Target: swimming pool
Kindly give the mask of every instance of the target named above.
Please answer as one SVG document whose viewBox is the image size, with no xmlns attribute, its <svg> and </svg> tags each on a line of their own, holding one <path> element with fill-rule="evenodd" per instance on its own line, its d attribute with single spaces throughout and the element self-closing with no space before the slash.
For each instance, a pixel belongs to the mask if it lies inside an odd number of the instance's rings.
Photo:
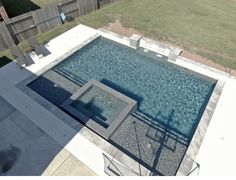
<svg viewBox="0 0 236 180">
<path fill-rule="evenodd" d="M 129 97 L 137 101 L 138 105 L 137 111 L 149 117 L 154 120 L 164 124 L 168 124 L 169 127 L 175 130 L 187 138 L 191 139 L 216 83 L 216 81 L 212 79 L 167 62 L 165 57 L 160 58 L 159 56 L 148 56 L 141 50 L 139 52 L 115 43 L 103 38 L 99 38 L 94 41 L 71 56 L 55 67 L 53 68 L 57 71 L 64 72 L 65 76 L 87 82 L 92 79 L 96 79 Z"/>
<path fill-rule="evenodd" d="M 94 79 L 136 101 L 137 103 L 137 110 L 126 118 L 118 127 L 115 131 L 107 140 L 123 152 L 128 155 L 148 169 L 155 175 L 175 175 L 178 169 L 207 104 L 216 84 L 216 80 L 210 78 L 169 62 L 165 56 L 140 48 L 136 50 L 101 37 L 96 39 L 64 60 L 59 64 L 55 66 L 27 85 L 33 90 L 46 99 L 58 107 L 92 79 Z M 101 102 L 95 103 L 105 109 L 103 116 L 112 113 L 112 109 L 105 107 L 107 103 Z M 81 122 L 81 118 L 76 118 Z M 100 136 L 103 136 L 95 130 Z"/>
</svg>

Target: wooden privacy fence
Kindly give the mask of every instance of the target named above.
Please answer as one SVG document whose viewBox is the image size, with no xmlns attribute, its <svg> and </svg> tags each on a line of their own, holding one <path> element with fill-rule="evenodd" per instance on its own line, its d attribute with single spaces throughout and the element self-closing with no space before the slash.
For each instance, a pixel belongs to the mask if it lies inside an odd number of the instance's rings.
<svg viewBox="0 0 236 180">
<path fill-rule="evenodd" d="M 62 22 L 59 15 L 60 13 L 59 9 L 58 8 L 57 4 L 53 3 L 55 4 L 51 4 L 38 10 L 34 11 L 33 16 L 35 24 L 37 27 L 38 34 L 39 33 L 43 33 L 50 30 L 51 29 L 55 28 L 58 25 L 62 24 Z"/>
<path fill-rule="evenodd" d="M 35 23 L 33 16 L 33 12 L 28 12 L 30 13 L 23 14 L 23 15 L 12 18 L 6 21 L 5 22 L 8 29 L 14 40 L 17 43 L 27 38 L 28 37 L 38 34 L 38 31 L 36 26 Z"/>
<path fill-rule="evenodd" d="M 67 0 L 60 3 L 56 3 L 50 4 L 40 9 L 23 14 L 0 23 L 0 51 L 7 49 L 15 43 L 17 44 L 22 41 L 27 39 L 32 36 L 49 31 L 57 26 L 62 24 L 63 22 L 60 15 L 63 13 L 71 19 L 88 14 L 106 5 L 120 0 Z"/>
</svg>

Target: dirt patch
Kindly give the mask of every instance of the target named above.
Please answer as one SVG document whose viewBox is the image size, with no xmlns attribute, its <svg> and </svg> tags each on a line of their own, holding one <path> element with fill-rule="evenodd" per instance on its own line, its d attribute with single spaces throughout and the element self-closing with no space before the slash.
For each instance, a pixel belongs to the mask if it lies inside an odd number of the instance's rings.
<svg viewBox="0 0 236 180">
<path fill-rule="evenodd" d="M 129 37 L 133 34 L 137 34 L 141 35 L 141 33 L 137 30 L 133 28 L 125 28 L 121 23 L 119 20 L 114 21 L 116 22 L 110 23 L 106 26 L 102 27 L 105 29 L 121 35 Z"/>
<path fill-rule="evenodd" d="M 212 60 L 207 59 L 201 56 L 194 54 L 189 51 L 185 50 L 184 49 L 180 55 L 184 57 L 206 65 L 222 71 L 230 74 L 231 75 L 236 77 L 236 71 L 227 67 L 225 67 L 212 61 Z"/>
<path fill-rule="evenodd" d="M 236 77 L 236 71 L 232 69 L 225 67 L 214 62 L 213 61 L 203 57 L 195 54 L 189 51 L 183 49 L 181 56 L 206 65 L 230 74 Z M 103 27 L 103 28 L 118 34 L 123 35 L 129 37 L 133 34 L 137 34 L 142 35 L 142 33 L 137 30 L 133 28 L 125 28 L 119 20 L 114 21 L 116 22 L 110 23 L 106 26 Z M 174 47 L 178 47 L 178 46 L 172 43 L 160 40 L 157 41 L 160 41 L 162 43 L 167 44 Z"/>
</svg>

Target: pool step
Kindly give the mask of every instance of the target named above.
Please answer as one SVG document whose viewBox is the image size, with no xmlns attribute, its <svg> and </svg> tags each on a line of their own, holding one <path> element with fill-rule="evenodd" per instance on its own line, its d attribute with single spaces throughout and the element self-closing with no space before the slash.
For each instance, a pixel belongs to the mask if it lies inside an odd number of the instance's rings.
<svg viewBox="0 0 236 180">
<path fill-rule="evenodd" d="M 61 69 L 55 68 L 52 70 L 56 72 L 59 74 L 68 79 L 76 84 L 77 84 L 82 87 L 83 86 L 87 83 L 87 82 L 80 78 L 76 76 L 72 75 L 66 71 Z"/>
</svg>

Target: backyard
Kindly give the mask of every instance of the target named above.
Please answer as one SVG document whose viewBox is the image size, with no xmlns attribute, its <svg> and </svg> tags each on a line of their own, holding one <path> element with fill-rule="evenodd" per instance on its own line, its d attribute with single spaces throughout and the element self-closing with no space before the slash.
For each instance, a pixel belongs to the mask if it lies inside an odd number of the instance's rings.
<svg viewBox="0 0 236 180">
<path fill-rule="evenodd" d="M 223 66 L 236 70 L 236 37 L 235 32 L 236 26 L 235 22 L 236 14 L 236 0 L 208 0 L 204 1 L 186 0 L 168 0 L 120 0 L 122 1 L 110 5 L 88 15 L 81 17 L 70 23 L 67 23 L 46 33 L 38 35 L 38 40 L 41 42 L 46 42 L 56 36 L 76 25 L 80 23 L 96 28 L 107 26 L 110 23 L 119 22 L 126 28 L 131 28 L 136 32 L 140 33 L 145 36 L 153 39 L 163 41 L 180 47 L 187 51 L 201 56 Z M 0 56 L 6 58 L 11 58 L 8 51 L 0 53 Z M 42 0 L 34 0 L 33 3 L 39 6 L 45 5 Z M 24 41 L 21 46 L 24 50 L 27 49 L 27 45 Z M 0 65 L 3 64 L 0 58 Z"/>
</svg>

